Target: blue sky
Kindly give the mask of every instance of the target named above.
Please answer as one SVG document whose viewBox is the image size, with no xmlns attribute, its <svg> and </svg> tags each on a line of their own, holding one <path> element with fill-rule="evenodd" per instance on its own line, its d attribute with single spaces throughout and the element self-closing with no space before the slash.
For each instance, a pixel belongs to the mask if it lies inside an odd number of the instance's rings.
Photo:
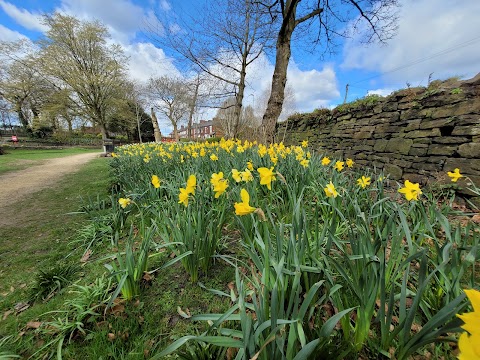
<svg viewBox="0 0 480 360">
<path fill-rule="evenodd" d="M 319 107 L 332 107 L 342 102 L 345 95 L 345 84 L 349 84 L 348 100 L 352 101 L 369 93 L 387 94 L 393 90 L 406 87 L 407 82 L 413 86 L 426 86 L 431 72 L 434 79 L 443 79 L 454 76 L 469 78 L 480 72 L 480 22 L 477 17 L 480 12 L 480 0 L 401 0 L 398 35 L 385 46 L 377 45 L 362 46 L 356 38 L 340 42 L 336 56 L 321 58 L 320 51 L 312 54 L 300 51 L 294 51 L 289 68 L 289 82 L 295 96 L 295 111 L 311 111 Z M 87 20 L 98 19 L 108 27 L 113 40 L 121 45 L 129 57 L 129 74 L 134 79 L 145 82 L 151 75 L 178 74 L 176 64 L 166 51 L 150 43 L 142 34 L 146 20 L 152 21 L 155 12 L 168 12 L 180 5 L 188 9 L 196 0 L 0 0 L 0 40 L 14 40 L 24 37 L 36 40 L 44 30 L 39 17 L 43 13 L 58 11 Z M 249 85 L 246 92 L 246 103 L 260 102 L 262 92 L 269 88 L 274 65 L 268 56 L 263 56 L 253 66 L 247 77 Z M 212 114 L 202 114 L 207 118 Z"/>
</svg>

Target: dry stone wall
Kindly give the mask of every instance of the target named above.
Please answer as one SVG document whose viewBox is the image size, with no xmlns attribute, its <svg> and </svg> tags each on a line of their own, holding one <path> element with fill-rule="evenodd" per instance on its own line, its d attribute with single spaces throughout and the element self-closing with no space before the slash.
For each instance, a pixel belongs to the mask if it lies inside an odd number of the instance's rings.
<svg viewBox="0 0 480 360">
<path fill-rule="evenodd" d="M 311 147 L 317 151 L 335 158 L 353 158 L 357 164 L 384 169 L 394 180 L 407 179 L 424 184 L 457 167 L 466 175 L 472 178 L 476 184 L 480 184 L 480 73 L 475 78 L 463 81 L 456 80 L 434 81 L 426 88 L 409 88 L 394 93 L 386 98 L 370 97 L 348 104 L 342 105 L 331 111 L 324 109 L 317 110 L 309 114 L 296 114 L 277 127 L 277 138 L 284 139 L 287 144 L 297 144 L 303 140 L 308 140 Z"/>
</svg>

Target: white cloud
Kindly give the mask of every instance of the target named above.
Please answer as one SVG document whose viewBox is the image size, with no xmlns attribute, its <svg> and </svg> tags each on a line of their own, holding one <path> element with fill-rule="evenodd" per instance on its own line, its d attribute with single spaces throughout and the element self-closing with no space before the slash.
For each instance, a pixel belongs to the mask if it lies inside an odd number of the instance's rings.
<svg viewBox="0 0 480 360">
<path fill-rule="evenodd" d="M 291 61 L 288 71 L 288 82 L 293 88 L 295 96 L 297 110 L 301 112 L 306 111 L 312 111 L 317 108 L 327 107 L 331 101 L 340 96 L 340 93 L 338 89 L 335 71 L 331 65 L 325 65 L 321 71 L 315 70 L 301 71 L 295 62 Z"/>
<path fill-rule="evenodd" d="M 146 82 L 152 76 L 160 76 L 164 75 L 169 76 L 180 76 L 179 72 L 173 64 L 173 59 L 167 57 L 162 49 L 156 48 L 152 43 L 136 43 L 129 45 L 123 45 L 124 53 L 129 57 L 129 61 L 128 65 L 130 78 L 142 82 Z"/>
<path fill-rule="evenodd" d="M 26 39 L 26 37 L 20 33 L 16 31 L 14 31 L 0 24 L 0 38 L 5 41 L 14 41 L 22 39 Z"/>
<path fill-rule="evenodd" d="M 324 66 L 322 70 L 301 70 L 295 61 L 291 58 L 287 73 L 287 87 L 291 87 L 295 98 L 294 103 L 295 110 L 301 112 L 310 112 L 317 108 L 329 106 L 330 102 L 340 96 L 335 71 L 331 65 Z M 259 59 L 252 63 L 251 68 L 247 70 L 247 79 L 248 85 L 246 90 L 245 101 L 247 105 L 252 105 L 254 98 L 257 103 L 261 101 L 265 102 L 264 95 L 265 92 L 269 93 L 274 69 L 274 65 L 268 60 L 266 56 L 262 55 Z M 255 97 L 250 96 L 252 93 Z"/>
<path fill-rule="evenodd" d="M 43 32 L 46 30 L 46 26 L 42 24 L 41 17 L 42 13 L 35 13 L 28 11 L 24 9 L 20 9 L 14 5 L 4 0 L 0 0 L 0 6 L 5 13 L 13 19 L 20 25 L 27 29 L 32 30 Z"/>
<path fill-rule="evenodd" d="M 61 6 L 58 10 L 63 13 L 74 16 L 81 19 L 90 20 L 97 19 L 107 26 L 112 37 L 115 41 L 122 42 L 126 42 L 135 37 L 137 31 L 141 29 L 144 19 L 147 15 L 142 8 L 127 0 L 84 0 L 80 1 L 76 0 L 62 0 Z"/>
<path fill-rule="evenodd" d="M 408 81 L 413 85 L 426 85 L 429 74 L 433 73 L 433 79 L 455 76 L 471 77 L 479 71 L 480 53 L 478 49 L 480 44 L 480 23 L 477 18 L 480 11 L 480 1 L 462 0 L 405 0 L 402 4 L 399 21 L 398 35 L 385 46 L 371 45 L 367 47 L 360 45 L 357 39 L 347 41 L 344 50 L 344 62 L 342 67 L 346 69 L 359 69 L 383 72 L 383 80 L 389 84 L 403 84 Z M 403 67 L 422 59 L 426 59 L 411 66 Z M 467 46 L 466 42 L 472 39 L 476 39 Z M 434 56 L 441 52 L 441 56 Z"/>
<path fill-rule="evenodd" d="M 367 96 L 370 95 L 379 95 L 384 97 L 390 95 L 396 89 L 386 88 L 382 88 L 380 89 L 370 90 L 367 92 Z"/>
</svg>

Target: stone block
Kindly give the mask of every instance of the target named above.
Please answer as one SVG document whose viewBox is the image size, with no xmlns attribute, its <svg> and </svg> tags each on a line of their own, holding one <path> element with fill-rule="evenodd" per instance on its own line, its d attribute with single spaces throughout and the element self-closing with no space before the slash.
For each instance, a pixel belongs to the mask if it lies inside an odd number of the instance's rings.
<svg viewBox="0 0 480 360">
<path fill-rule="evenodd" d="M 402 178 L 403 172 L 402 168 L 399 167 L 399 166 L 391 164 L 385 164 L 384 167 L 384 171 L 385 173 L 390 175 L 390 178 L 394 180 L 399 180 Z"/>
<path fill-rule="evenodd" d="M 385 112 L 396 111 L 398 108 L 398 102 L 394 101 L 388 101 L 384 103 L 382 107 L 383 112 Z"/>
<path fill-rule="evenodd" d="M 446 118 L 431 120 L 426 120 L 422 121 L 420 125 L 420 129 L 424 129 L 439 128 L 454 123 L 455 118 L 454 120 L 454 118 L 452 117 Z"/>
<path fill-rule="evenodd" d="M 427 154 L 427 148 L 422 148 L 412 147 L 409 152 L 409 155 L 416 156 L 423 156 Z"/>
<path fill-rule="evenodd" d="M 353 135 L 353 139 L 368 139 L 372 138 L 373 131 L 359 131 Z"/>
<path fill-rule="evenodd" d="M 416 130 L 406 133 L 405 136 L 407 138 L 421 138 L 430 137 L 441 136 L 440 130 L 437 128 L 432 128 L 434 129 L 422 130 Z"/>
<path fill-rule="evenodd" d="M 480 143 L 476 142 L 477 143 L 467 143 L 459 145 L 457 153 L 462 157 L 469 158 L 480 158 Z"/>
<path fill-rule="evenodd" d="M 455 146 L 449 145 L 451 146 L 440 144 L 431 144 L 428 149 L 427 155 L 439 155 L 452 156 L 456 151 L 458 147 L 459 146 L 453 145 Z"/>
<path fill-rule="evenodd" d="M 388 140 L 382 139 L 378 139 L 380 140 L 376 140 L 373 150 L 376 152 L 384 152 L 387 146 L 388 142 Z"/>
<path fill-rule="evenodd" d="M 469 139 L 465 137 L 453 136 L 443 136 L 441 137 L 436 137 L 432 139 L 432 143 L 445 144 L 460 144 L 470 142 L 470 140 Z"/>
<path fill-rule="evenodd" d="M 408 155 L 410 149 L 413 143 L 414 142 L 410 139 L 397 138 L 393 138 L 389 140 L 388 141 L 385 151 L 390 152 Z"/>
<path fill-rule="evenodd" d="M 446 159 L 443 169 L 450 169 L 459 168 L 461 173 L 465 175 L 475 175 L 480 176 L 480 159 L 455 158 Z"/>
<path fill-rule="evenodd" d="M 432 143 L 432 139 L 430 138 L 414 138 L 413 141 L 415 146 L 417 146 L 419 144 L 430 144 Z"/>
<path fill-rule="evenodd" d="M 417 163 L 413 163 L 411 167 L 414 169 L 421 170 L 428 172 L 436 172 L 441 170 L 441 166 L 438 164 L 428 163 L 424 162 L 421 162 Z"/>
<path fill-rule="evenodd" d="M 412 173 L 405 173 L 403 177 L 404 179 L 414 183 L 420 183 L 418 184 L 423 185 L 427 184 L 428 180 L 428 176 Z"/>
<path fill-rule="evenodd" d="M 407 123 L 407 125 L 404 130 L 406 131 L 410 131 L 419 129 L 421 125 L 422 120 L 420 119 L 415 119 L 413 120 L 409 120 Z"/>
<path fill-rule="evenodd" d="M 392 161 L 393 166 L 394 165 L 396 165 L 404 169 L 408 168 L 413 164 L 409 161 L 398 159 L 396 159 Z"/>
<path fill-rule="evenodd" d="M 480 135 L 480 126 L 455 126 L 455 127 L 452 132 L 452 135 L 457 136 L 463 136 L 467 135 L 474 136 Z"/>
</svg>

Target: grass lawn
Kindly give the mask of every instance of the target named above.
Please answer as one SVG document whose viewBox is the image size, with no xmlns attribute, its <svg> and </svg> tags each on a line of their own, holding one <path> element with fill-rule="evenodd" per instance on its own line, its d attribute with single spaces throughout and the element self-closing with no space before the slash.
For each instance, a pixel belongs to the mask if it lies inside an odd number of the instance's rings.
<svg viewBox="0 0 480 360">
<path fill-rule="evenodd" d="M 96 149 L 89 148 L 69 147 L 71 148 L 51 149 L 37 149 L 4 148 L 5 154 L 0 156 L 0 175 L 10 171 L 21 170 L 33 165 L 41 164 L 43 160 L 68 156 L 77 154 L 93 152 L 102 152 L 100 148 Z"/>
<path fill-rule="evenodd" d="M 16 226 L 1 228 L 0 255 L 0 359 L 3 351 L 19 355 L 23 358 L 41 358 L 53 348 L 34 354 L 53 338 L 40 334 L 34 327 L 36 323 L 50 321 L 63 315 L 62 313 L 43 315 L 48 312 L 65 309 L 65 301 L 74 298 L 72 286 L 60 292 L 47 301 L 28 301 L 40 270 L 45 271 L 63 264 L 79 265 L 73 281 L 80 285 L 87 285 L 108 272 L 103 265 L 111 261 L 103 258 L 111 252 L 107 245 L 95 247 L 90 260 L 85 265 L 80 262 L 85 247 L 75 242 L 77 231 L 90 222 L 83 214 L 68 214 L 78 211 L 81 205 L 87 203 L 89 197 L 94 201 L 98 195 L 104 200 L 109 194 L 109 159 L 99 158 L 90 162 L 76 173 L 65 177 L 56 187 L 33 195 L 16 205 L 20 209 Z M 213 312 L 217 313 L 225 311 L 229 303 L 196 285 L 192 284 L 179 263 L 155 275 L 155 277 L 142 293 L 141 302 L 129 303 L 118 313 L 111 314 L 86 326 L 90 332 L 88 338 L 80 334 L 70 341 L 65 339 L 62 359 L 144 359 L 146 354 L 152 354 L 163 348 L 175 338 L 188 333 L 195 333 L 200 325 L 192 323 L 182 318 L 177 311 L 178 305 L 184 310 L 190 309 L 194 313 Z M 234 277 L 232 268 L 217 264 L 212 270 L 208 279 L 201 278 L 207 288 L 225 288 Z M 152 269 L 169 260 L 169 252 L 156 257 L 151 263 Z M 17 313 L 14 309 L 18 303 L 29 303 L 28 309 Z M 2 340 L 6 337 L 7 341 L 2 347 Z"/>
</svg>

